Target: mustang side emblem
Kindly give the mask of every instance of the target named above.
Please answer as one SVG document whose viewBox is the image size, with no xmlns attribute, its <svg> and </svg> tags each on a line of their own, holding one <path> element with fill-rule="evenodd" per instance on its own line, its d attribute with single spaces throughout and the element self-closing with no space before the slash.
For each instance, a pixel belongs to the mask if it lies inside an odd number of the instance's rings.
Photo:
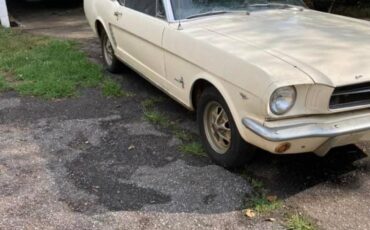
<svg viewBox="0 0 370 230">
<path fill-rule="evenodd" d="M 182 85 L 182 88 L 186 87 L 185 86 L 184 80 L 182 76 L 180 79 L 175 78 L 175 82 L 176 81 Z"/>
</svg>

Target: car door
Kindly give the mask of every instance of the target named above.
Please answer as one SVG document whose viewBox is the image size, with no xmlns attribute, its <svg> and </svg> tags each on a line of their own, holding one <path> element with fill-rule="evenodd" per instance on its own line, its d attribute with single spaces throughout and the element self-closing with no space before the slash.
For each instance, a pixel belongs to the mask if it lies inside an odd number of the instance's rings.
<svg viewBox="0 0 370 230">
<path fill-rule="evenodd" d="M 116 55 L 126 63 L 150 80 L 155 84 L 165 88 L 166 82 L 164 59 L 164 52 L 162 48 L 162 43 L 163 33 L 168 23 L 165 19 L 162 0 L 119 0 L 115 12 L 112 12 L 116 19 L 111 22 L 111 28 L 112 34 L 116 48 Z"/>
</svg>

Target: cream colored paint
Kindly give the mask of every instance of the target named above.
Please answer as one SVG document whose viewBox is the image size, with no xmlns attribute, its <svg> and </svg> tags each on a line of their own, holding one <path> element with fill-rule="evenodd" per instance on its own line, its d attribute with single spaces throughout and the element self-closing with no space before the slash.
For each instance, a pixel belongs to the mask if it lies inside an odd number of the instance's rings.
<svg viewBox="0 0 370 230">
<path fill-rule="evenodd" d="M 6 2 L 5 0 L 0 0 L 0 25 L 2 25 L 4 27 L 10 27 L 10 25 L 8 13 Z"/>
<path fill-rule="evenodd" d="M 206 17 L 182 21 L 182 30 L 178 30 L 178 23 L 171 23 L 122 7 L 117 1 L 85 0 L 85 10 L 88 19 L 94 30 L 96 21 L 100 21 L 115 45 L 116 56 L 164 91 L 190 109 L 193 109 L 191 98 L 193 83 L 200 79 L 207 80 L 217 88 L 226 100 L 241 135 L 246 141 L 273 153 L 278 143 L 265 140 L 245 128 L 241 121 L 244 117 L 252 118 L 268 126 L 288 124 L 294 125 L 310 120 L 313 114 L 322 114 L 319 118 L 330 120 L 335 119 L 336 113 L 354 109 L 352 108 L 332 111 L 328 108 L 330 96 L 335 86 L 370 81 L 370 54 L 370 49 L 370 23 L 308 10 L 301 11 L 296 9 L 284 10 L 273 10 L 253 12 L 249 15 L 238 13 Z M 271 113 L 268 105 L 270 96 L 276 88 L 294 84 L 298 93 L 296 105 L 284 116 L 277 116 Z M 354 141 L 351 137 L 331 141 L 327 138 L 308 138 L 291 141 L 293 147 L 286 153 L 294 153 L 320 150 Z M 122 17 L 113 16 L 116 11 L 122 13 Z M 353 116 L 347 112 L 338 115 Z M 184 86 L 179 82 L 180 78 L 184 80 Z M 359 79 L 355 79 L 359 75 L 364 75 Z M 297 116 L 305 116 L 298 120 Z M 362 110 L 365 114 L 370 112 Z"/>
<path fill-rule="evenodd" d="M 369 22 L 308 10 L 301 11 L 292 9 L 288 10 L 270 10 L 253 12 L 248 16 L 238 16 L 220 17 L 216 20 L 211 20 L 203 25 L 203 27 L 237 41 L 247 42 L 254 45 L 296 65 L 303 70 L 311 69 L 320 73 L 322 75 L 315 74 L 309 75 L 315 82 L 321 84 L 327 84 L 331 86 L 338 86 L 350 84 L 354 82 L 355 76 L 360 75 L 365 76 L 358 81 L 366 82 L 370 80 L 370 65 L 368 64 L 370 59 L 370 45 L 369 41 L 370 35 L 370 24 Z"/>
<path fill-rule="evenodd" d="M 126 62 L 131 64 L 142 73 L 153 81 L 157 82 L 162 87 L 166 88 L 166 76 L 164 62 L 164 51 L 162 48 L 162 41 L 164 29 L 168 24 L 166 21 L 143 14 L 119 5 L 116 8 L 116 12 L 122 13 L 122 18 L 115 19 L 110 22 L 113 36 L 117 43 L 116 50 L 116 54 Z"/>
</svg>

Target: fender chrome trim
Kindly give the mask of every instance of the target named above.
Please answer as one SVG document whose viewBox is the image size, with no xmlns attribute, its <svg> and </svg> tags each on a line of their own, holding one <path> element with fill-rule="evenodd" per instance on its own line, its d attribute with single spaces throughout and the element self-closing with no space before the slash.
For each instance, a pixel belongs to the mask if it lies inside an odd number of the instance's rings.
<svg viewBox="0 0 370 230">
<path fill-rule="evenodd" d="M 242 119 L 243 125 L 254 133 L 263 138 L 269 141 L 275 142 L 279 142 L 305 138 L 324 137 L 328 138 L 355 133 L 366 131 L 370 131 L 370 115 L 360 117 L 343 119 L 343 120 L 331 123 L 318 123 L 300 124 L 289 126 L 276 127 L 272 128 L 267 127 L 252 119 L 246 118 Z"/>
</svg>

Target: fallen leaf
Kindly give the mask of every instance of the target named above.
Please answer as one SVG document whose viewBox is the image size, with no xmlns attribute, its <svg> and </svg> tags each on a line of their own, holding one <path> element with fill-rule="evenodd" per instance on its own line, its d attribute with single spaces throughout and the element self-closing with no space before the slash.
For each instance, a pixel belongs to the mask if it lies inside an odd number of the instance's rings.
<svg viewBox="0 0 370 230">
<path fill-rule="evenodd" d="M 273 222 L 277 221 L 276 220 L 275 218 L 267 218 L 266 221 Z"/>
<path fill-rule="evenodd" d="M 245 216 L 249 217 L 250 218 L 254 218 L 256 215 L 255 211 L 251 209 L 246 209 L 245 212 Z"/>
<path fill-rule="evenodd" d="M 277 200 L 277 196 L 273 195 L 270 195 L 269 197 L 268 195 L 266 199 L 270 202 L 275 202 Z"/>
</svg>

